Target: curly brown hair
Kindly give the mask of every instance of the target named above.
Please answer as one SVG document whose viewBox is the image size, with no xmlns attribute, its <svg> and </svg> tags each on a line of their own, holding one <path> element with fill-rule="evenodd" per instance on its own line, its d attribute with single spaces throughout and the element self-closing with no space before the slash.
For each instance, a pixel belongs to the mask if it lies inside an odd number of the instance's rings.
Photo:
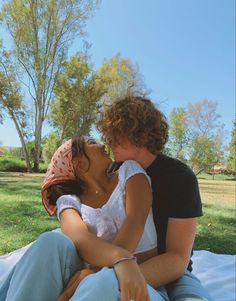
<svg viewBox="0 0 236 301">
<path fill-rule="evenodd" d="M 102 134 L 102 138 L 110 145 L 118 145 L 124 138 L 129 140 L 129 142 L 139 147 L 146 147 L 151 153 L 156 154 L 163 149 L 168 139 L 168 124 L 165 115 L 155 107 L 155 106 L 149 99 L 139 96 L 127 96 L 114 102 L 113 104 L 106 106 L 105 110 L 100 114 L 100 118 L 97 124 L 97 128 Z"/>
</svg>

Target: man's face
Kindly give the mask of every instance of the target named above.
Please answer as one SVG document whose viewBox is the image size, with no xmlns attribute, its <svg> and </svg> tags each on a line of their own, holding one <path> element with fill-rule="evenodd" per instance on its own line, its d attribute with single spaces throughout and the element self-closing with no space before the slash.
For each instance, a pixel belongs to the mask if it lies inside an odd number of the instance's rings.
<svg viewBox="0 0 236 301">
<path fill-rule="evenodd" d="M 114 145 L 110 145 L 110 149 L 111 148 L 116 162 L 121 162 L 127 160 L 137 160 L 137 156 L 139 151 L 139 147 L 136 146 L 131 143 L 126 139 L 122 139 L 119 144 Z"/>
</svg>

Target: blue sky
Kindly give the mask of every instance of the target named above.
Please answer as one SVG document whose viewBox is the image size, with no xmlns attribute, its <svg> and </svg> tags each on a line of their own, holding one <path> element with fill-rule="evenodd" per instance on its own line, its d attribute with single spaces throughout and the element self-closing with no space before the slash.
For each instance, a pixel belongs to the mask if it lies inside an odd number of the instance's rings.
<svg viewBox="0 0 236 301">
<path fill-rule="evenodd" d="M 99 10 L 95 12 L 94 16 L 87 24 L 88 41 L 92 44 L 90 51 L 92 61 L 95 69 L 99 67 L 105 58 L 110 58 L 120 51 L 122 57 L 128 57 L 133 63 L 137 63 L 147 88 L 152 90 L 150 96 L 153 101 L 160 104 L 160 108 L 168 115 L 173 107 L 187 107 L 188 103 L 194 103 L 204 98 L 219 102 L 217 112 L 222 116 L 221 120 L 228 131 L 228 140 L 232 127 L 232 123 L 235 116 L 235 0 L 229 0 L 115 0 L 103 0 Z M 0 139 L 2 145 L 17 146 L 21 145 L 11 121 L 7 120 L 0 127 Z M 74 43 L 71 53 L 76 51 L 78 43 Z"/>
</svg>

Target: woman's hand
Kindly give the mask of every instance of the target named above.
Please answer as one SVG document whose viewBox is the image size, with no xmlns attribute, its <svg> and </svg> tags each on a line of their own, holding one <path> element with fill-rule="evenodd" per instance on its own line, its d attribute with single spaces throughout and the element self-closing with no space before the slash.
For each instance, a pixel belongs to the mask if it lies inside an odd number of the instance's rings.
<svg viewBox="0 0 236 301">
<path fill-rule="evenodd" d="M 118 279 L 121 293 L 121 301 L 132 301 L 130 300 L 139 301 L 150 301 L 146 282 L 136 262 L 132 260 L 121 261 L 120 263 L 115 265 L 114 269 Z"/>
<path fill-rule="evenodd" d="M 79 284 L 85 277 L 89 275 L 94 273 L 94 270 L 92 269 L 84 269 L 75 273 L 70 279 L 66 287 L 62 293 L 56 300 L 57 301 L 67 301 L 71 298 Z"/>
</svg>

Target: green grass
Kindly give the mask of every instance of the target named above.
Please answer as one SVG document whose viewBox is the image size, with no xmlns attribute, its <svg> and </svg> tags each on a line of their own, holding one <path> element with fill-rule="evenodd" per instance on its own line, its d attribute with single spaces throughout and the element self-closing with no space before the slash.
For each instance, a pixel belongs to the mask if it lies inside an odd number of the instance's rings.
<svg viewBox="0 0 236 301">
<path fill-rule="evenodd" d="M 217 174 L 214 175 L 205 173 L 201 173 L 198 175 L 198 179 L 218 181 L 222 181 L 224 180 L 231 181 L 235 181 L 236 179 L 236 175 Z"/>
<path fill-rule="evenodd" d="M 236 237 L 235 224 L 236 218 L 235 211 L 236 183 L 235 181 L 229 180 L 211 180 L 199 179 L 200 188 L 203 205 L 204 216 L 199 219 L 198 231 L 195 243 L 195 249 L 205 249 L 217 253 L 232 254 L 236 254 Z"/>
<path fill-rule="evenodd" d="M 40 189 L 43 178 L 43 174 L 12 173 L 4 172 L 0 172 L 0 255 L 7 253 L 23 246 L 37 238 L 40 233 L 60 227 L 56 217 L 51 218 L 47 214 L 41 203 L 41 194 Z M 204 216 L 199 219 L 198 231 L 195 243 L 194 249 L 200 250 L 202 249 L 209 250 L 216 253 L 236 254 L 235 223 L 235 182 L 230 177 L 224 178 L 224 181 L 217 179 L 214 180 L 204 179 L 200 177 L 199 182 L 203 204 Z"/>
<path fill-rule="evenodd" d="M 0 172 L 0 250 L 0 254 L 3 254 L 19 248 L 36 239 L 39 234 L 45 231 L 54 229 L 59 226 L 59 224 L 56 218 L 50 218 L 43 207 L 41 201 L 41 195 L 40 188 L 42 183 L 43 175 L 22 173 L 14 173 Z"/>
</svg>

